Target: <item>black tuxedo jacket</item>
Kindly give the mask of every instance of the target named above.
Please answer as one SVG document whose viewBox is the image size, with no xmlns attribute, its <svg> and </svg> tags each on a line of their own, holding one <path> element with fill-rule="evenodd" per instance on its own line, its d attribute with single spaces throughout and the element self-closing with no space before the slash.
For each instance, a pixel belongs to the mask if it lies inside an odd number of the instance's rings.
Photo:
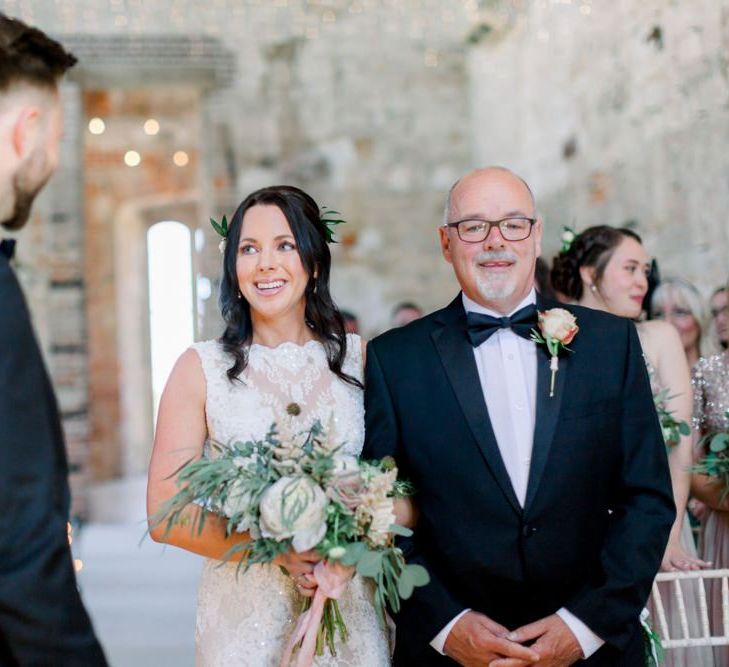
<svg viewBox="0 0 729 667">
<path fill-rule="evenodd" d="M 580 331 L 560 358 L 554 397 L 549 397 L 549 354 L 540 344 L 538 352 L 536 423 L 528 489 L 523 509 L 517 501 L 495 440 L 466 329 L 465 313 L 460 294 L 449 306 L 403 328 L 392 330 L 372 340 L 367 348 L 365 457 L 395 456 L 402 475 L 414 482 L 421 514 L 414 538 L 404 545 L 409 561 L 424 564 L 431 576 L 431 584 L 416 591 L 397 617 L 396 665 L 454 665 L 428 645 L 440 630 L 465 607 L 481 611 L 512 630 L 566 607 L 607 643 L 587 662 L 592 665 L 644 665 L 638 619 L 659 566 L 675 514 L 665 450 L 634 323 L 599 311 L 537 299 L 539 310 L 560 306 L 574 312 Z"/>
<path fill-rule="evenodd" d="M 32 328 L 27 308 L 18 283 L 6 257 L 0 253 L 0 663 L 2 667 L 20 665 L 24 666 L 93 667 L 107 665 L 78 592 L 67 537 L 69 498 L 65 449 L 54 394 Z"/>
</svg>

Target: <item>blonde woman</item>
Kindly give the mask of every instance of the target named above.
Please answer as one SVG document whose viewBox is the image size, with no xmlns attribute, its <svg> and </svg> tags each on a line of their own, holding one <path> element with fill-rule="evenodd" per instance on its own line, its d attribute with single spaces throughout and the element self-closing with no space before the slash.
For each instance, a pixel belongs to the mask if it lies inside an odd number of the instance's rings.
<svg viewBox="0 0 729 667">
<path fill-rule="evenodd" d="M 677 278 L 670 278 L 661 282 L 652 295 L 650 311 L 653 319 L 666 321 L 675 327 L 679 334 L 689 367 L 693 367 L 701 356 L 708 356 L 710 343 L 704 340 L 707 329 L 707 310 L 703 299 L 697 288 L 687 281 Z"/>
</svg>

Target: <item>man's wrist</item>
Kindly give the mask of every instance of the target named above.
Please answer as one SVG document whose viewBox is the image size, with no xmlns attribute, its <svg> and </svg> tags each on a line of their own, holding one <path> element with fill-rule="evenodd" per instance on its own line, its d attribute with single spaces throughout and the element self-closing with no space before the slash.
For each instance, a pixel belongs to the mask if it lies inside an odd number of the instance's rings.
<svg viewBox="0 0 729 667">
<path fill-rule="evenodd" d="M 445 643 L 452 629 L 462 616 L 472 610 L 470 609 L 465 609 L 452 619 L 433 639 L 430 644 L 436 651 L 442 655 L 445 655 Z"/>
<path fill-rule="evenodd" d="M 581 648 L 583 655 L 583 659 L 587 659 L 597 651 L 605 642 L 590 629 L 586 624 L 565 608 L 560 608 L 556 613 L 567 626 L 574 636 Z"/>
</svg>

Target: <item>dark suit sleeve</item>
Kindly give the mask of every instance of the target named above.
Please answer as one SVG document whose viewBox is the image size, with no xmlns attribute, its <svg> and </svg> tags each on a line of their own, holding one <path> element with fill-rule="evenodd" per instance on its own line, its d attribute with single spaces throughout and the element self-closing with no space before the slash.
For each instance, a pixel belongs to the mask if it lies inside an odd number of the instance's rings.
<svg viewBox="0 0 729 667">
<path fill-rule="evenodd" d="M 421 635 L 416 643 L 426 647 L 444 627 L 466 607 L 452 596 L 438 576 L 434 568 L 418 545 L 417 528 L 415 538 L 401 539 L 400 543 L 408 563 L 420 564 L 426 568 L 430 575 L 430 585 L 416 589 L 409 601 L 404 602 L 395 620 L 408 619 L 406 623 L 409 633 L 416 631 Z M 408 477 L 406 456 L 400 451 L 400 439 L 398 421 L 389 389 L 374 347 L 371 343 L 367 350 L 367 359 L 365 373 L 365 442 L 363 453 L 364 458 L 379 459 L 385 456 L 392 456 L 397 462 L 401 477 Z"/>
<path fill-rule="evenodd" d="M 14 275 L 5 261 L 0 261 L 0 442 L 0 664 L 87 666 L 106 665 L 105 660 L 79 596 L 67 536 L 68 493 L 64 446 L 54 397 L 32 329 L 24 300 Z"/>
<path fill-rule="evenodd" d="M 675 514 L 665 447 L 658 421 L 640 345 L 634 325 L 627 321 L 627 361 L 625 367 L 622 404 L 621 441 L 622 456 L 619 478 L 614 481 L 615 492 L 612 498 L 609 530 L 601 556 L 600 565 L 591 582 L 566 607 L 606 642 L 622 649 L 635 631 L 638 617 L 648 597 L 654 577 L 660 565 Z"/>
</svg>

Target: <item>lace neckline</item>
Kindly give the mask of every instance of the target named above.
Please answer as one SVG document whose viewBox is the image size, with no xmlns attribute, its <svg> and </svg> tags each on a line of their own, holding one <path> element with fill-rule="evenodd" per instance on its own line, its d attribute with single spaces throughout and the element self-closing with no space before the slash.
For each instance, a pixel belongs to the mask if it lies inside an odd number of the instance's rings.
<svg viewBox="0 0 729 667">
<path fill-rule="evenodd" d="M 250 351 L 256 350 L 262 353 L 274 353 L 278 351 L 288 350 L 305 351 L 314 348 L 319 348 L 323 347 L 320 341 L 316 339 L 312 339 L 302 344 L 296 343 L 292 341 L 285 341 L 275 346 L 269 346 L 259 343 L 251 343 L 249 347 Z"/>
</svg>

